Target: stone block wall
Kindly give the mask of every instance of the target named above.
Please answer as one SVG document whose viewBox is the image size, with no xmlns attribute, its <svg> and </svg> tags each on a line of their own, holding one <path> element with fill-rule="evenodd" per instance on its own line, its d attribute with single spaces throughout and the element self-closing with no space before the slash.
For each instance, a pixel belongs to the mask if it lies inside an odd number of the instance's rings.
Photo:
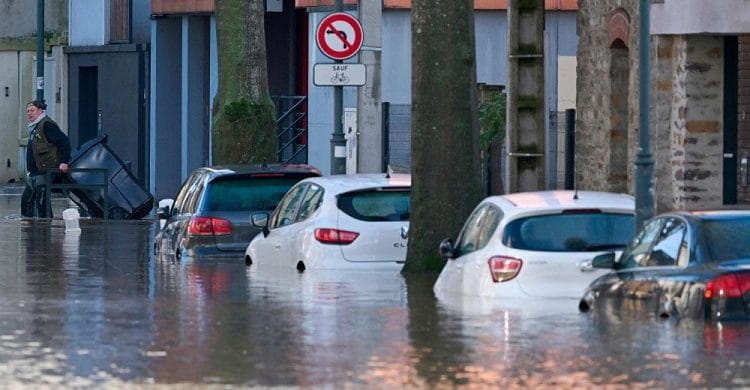
<svg viewBox="0 0 750 390">
<path fill-rule="evenodd" d="M 649 119 L 651 150 L 654 161 L 654 188 L 657 213 L 672 209 L 698 209 L 722 206 L 723 171 L 724 97 L 724 37 L 720 35 L 694 34 L 690 35 L 652 35 L 650 52 L 651 72 Z M 627 192 L 634 193 L 634 176 L 636 155 L 640 146 L 639 137 L 639 62 L 637 5 L 635 1 L 581 0 L 579 4 L 578 27 L 578 85 L 576 136 L 576 181 L 578 188 L 596 190 L 619 190 L 617 183 L 621 186 L 622 170 L 627 170 Z M 747 153 L 750 159 L 750 35 L 739 38 L 738 111 L 738 151 Z M 738 203 L 748 203 L 750 199 L 750 185 L 738 187 Z M 628 16 L 626 26 L 614 18 L 618 12 Z M 619 54 L 627 63 L 618 63 L 617 50 L 623 50 L 622 43 L 627 51 Z M 626 143 L 619 142 L 623 127 L 627 128 Z M 620 163 L 623 151 L 628 155 L 627 168 Z M 620 77 L 624 71 L 628 73 L 627 83 Z M 623 113 L 621 103 L 625 97 L 628 101 Z M 620 43 L 612 38 L 627 37 Z"/>
<path fill-rule="evenodd" d="M 672 142 L 684 141 L 684 190 L 674 195 L 675 205 L 693 209 L 722 206 L 723 142 L 723 65 L 723 37 L 696 35 L 687 37 L 687 47 L 685 84 L 686 98 L 684 132 L 684 139 L 676 140 Z"/>
<path fill-rule="evenodd" d="M 621 98 L 627 100 L 628 112 L 622 119 L 626 122 L 627 134 L 625 138 L 630 146 L 637 139 L 638 69 L 638 35 L 637 0 L 580 0 L 578 18 L 577 78 L 575 183 L 577 188 L 589 190 L 622 190 L 617 186 L 612 186 L 611 177 L 626 175 L 627 191 L 632 193 L 632 164 L 628 164 L 627 172 L 612 172 L 611 167 L 613 148 L 625 147 L 632 163 L 635 148 L 629 148 L 622 143 L 611 143 L 611 123 L 613 95 L 613 86 L 610 80 L 613 54 L 612 43 L 614 37 L 621 37 L 625 52 L 627 66 L 624 71 L 628 73 L 624 78 L 628 92 Z M 627 24 L 611 23 L 616 10 L 626 16 Z"/>
</svg>

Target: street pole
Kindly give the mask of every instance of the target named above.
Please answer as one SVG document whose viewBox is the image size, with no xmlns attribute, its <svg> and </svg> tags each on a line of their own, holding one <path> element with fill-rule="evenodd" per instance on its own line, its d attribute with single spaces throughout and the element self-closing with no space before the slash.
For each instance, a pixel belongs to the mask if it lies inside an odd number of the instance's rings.
<svg viewBox="0 0 750 390">
<path fill-rule="evenodd" d="M 333 117 L 334 126 L 331 141 L 331 174 L 342 174 L 346 173 L 346 143 L 343 130 L 343 86 L 334 86 L 333 105 L 334 103 L 334 119 Z M 334 12 L 341 12 L 343 9 L 343 0 L 335 0 L 334 7 Z M 335 63 L 342 63 L 342 60 L 336 60 Z"/>
<path fill-rule="evenodd" d="M 654 215 L 653 170 L 654 163 L 650 149 L 649 112 L 650 106 L 650 15 L 650 0 L 640 0 L 640 42 L 639 46 L 640 64 L 640 73 L 639 136 L 639 146 L 635 162 L 636 168 L 635 197 L 636 207 L 636 228 L 643 226 L 644 222 Z"/>
<path fill-rule="evenodd" d="M 37 0 L 37 24 L 36 37 L 37 67 L 36 71 L 37 75 L 36 80 L 36 100 L 44 100 L 44 0 Z"/>
</svg>

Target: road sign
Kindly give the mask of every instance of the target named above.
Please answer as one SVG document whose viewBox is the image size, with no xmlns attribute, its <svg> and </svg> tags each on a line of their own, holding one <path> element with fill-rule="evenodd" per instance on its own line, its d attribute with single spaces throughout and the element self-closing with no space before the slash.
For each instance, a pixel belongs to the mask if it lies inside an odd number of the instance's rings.
<svg viewBox="0 0 750 390">
<path fill-rule="evenodd" d="M 315 64 L 313 70 L 314 76 L 313 81 L 316 86 L 361 86 L 366 84 L 366 66 L 363 64 L 357 64 L 337 63 L 335 64 Z"/>
<path fill-rule="evenodd" d="M 323 19 L 319 24 L 316 31 L 316 42 L 321 52 L 330 58 L 336 60 L 344 60 L 356 55 L 361 48 L 363 41 L 363 30 L 357 19 L 347 13 L 340 12 L 330 14 Z"/>
</svg>

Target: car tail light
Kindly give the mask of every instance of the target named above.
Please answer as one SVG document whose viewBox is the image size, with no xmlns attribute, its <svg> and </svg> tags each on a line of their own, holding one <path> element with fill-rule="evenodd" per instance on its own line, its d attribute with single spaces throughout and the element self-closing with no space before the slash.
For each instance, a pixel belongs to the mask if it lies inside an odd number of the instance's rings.
<svg viewBox="0 0 750 390">
<path fill-rule="evenodd" d="M 227 235 L 232 233 L 233 229 L 231 222 L 225 219 L 209 217 L 192 217 L 188 225 L 188 235 Z"/>
<path fill-rule="evenodd" d="M 515 258 L 503 256 L 493 256 L 488 261 L 489 267 L 493 282 L 498 283 L 508 281 L 517 276 L 521 269 L 522 265 L 522 260 Z"/>
<path fill-rule="evenodd" d="M 728 298 L 740 298 L 750 290 L 750 273 L 728 273 L 719 276 L 709 281 L 706 285 L 706 289 L 704 295 L 705 299 L 722 296 Z"/>
<path fill-rule="evenodd" d="M 326 228 L 319 228 L 315 230 L 315 236 L 316 240 L 322 243 L 327 244 L 347 245 L 352 243 L 360 234 L 356 232 L 334 229 Z"/>
</svg>

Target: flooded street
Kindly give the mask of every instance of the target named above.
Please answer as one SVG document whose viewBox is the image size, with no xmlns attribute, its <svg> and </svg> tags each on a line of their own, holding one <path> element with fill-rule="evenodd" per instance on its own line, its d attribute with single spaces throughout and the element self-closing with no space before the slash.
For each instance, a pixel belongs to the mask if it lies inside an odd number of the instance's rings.
<svg viewBox="0 0 750 390">
<path fill-rule="evenodd" d="M 540 301 L 501 306 L 478 299 L 433 296 L 432 286 L 435 276 L 404 277 L 390 272 L 281 272 L 270 269 L 246 268 L 243 262 L 183 261 L 155 258 L 151 250 L 157 225 L 153 220 L 125 221 L 81 220 L 81 233 L 66 232 L 63 220 L 18 220 L 18 195 L 2 194 L 0 201 L 0 369 L 3 389 L 23 385 L 36 388 L 125 388 L 180 384 L 186 387 L 213 385 L 348 388 L 435 388 L 469 387 L 640 388 L 750 387 L 750 323 L 713 324 L 594 316 L 577 313 L 577 300 Z"/>
</svg>

